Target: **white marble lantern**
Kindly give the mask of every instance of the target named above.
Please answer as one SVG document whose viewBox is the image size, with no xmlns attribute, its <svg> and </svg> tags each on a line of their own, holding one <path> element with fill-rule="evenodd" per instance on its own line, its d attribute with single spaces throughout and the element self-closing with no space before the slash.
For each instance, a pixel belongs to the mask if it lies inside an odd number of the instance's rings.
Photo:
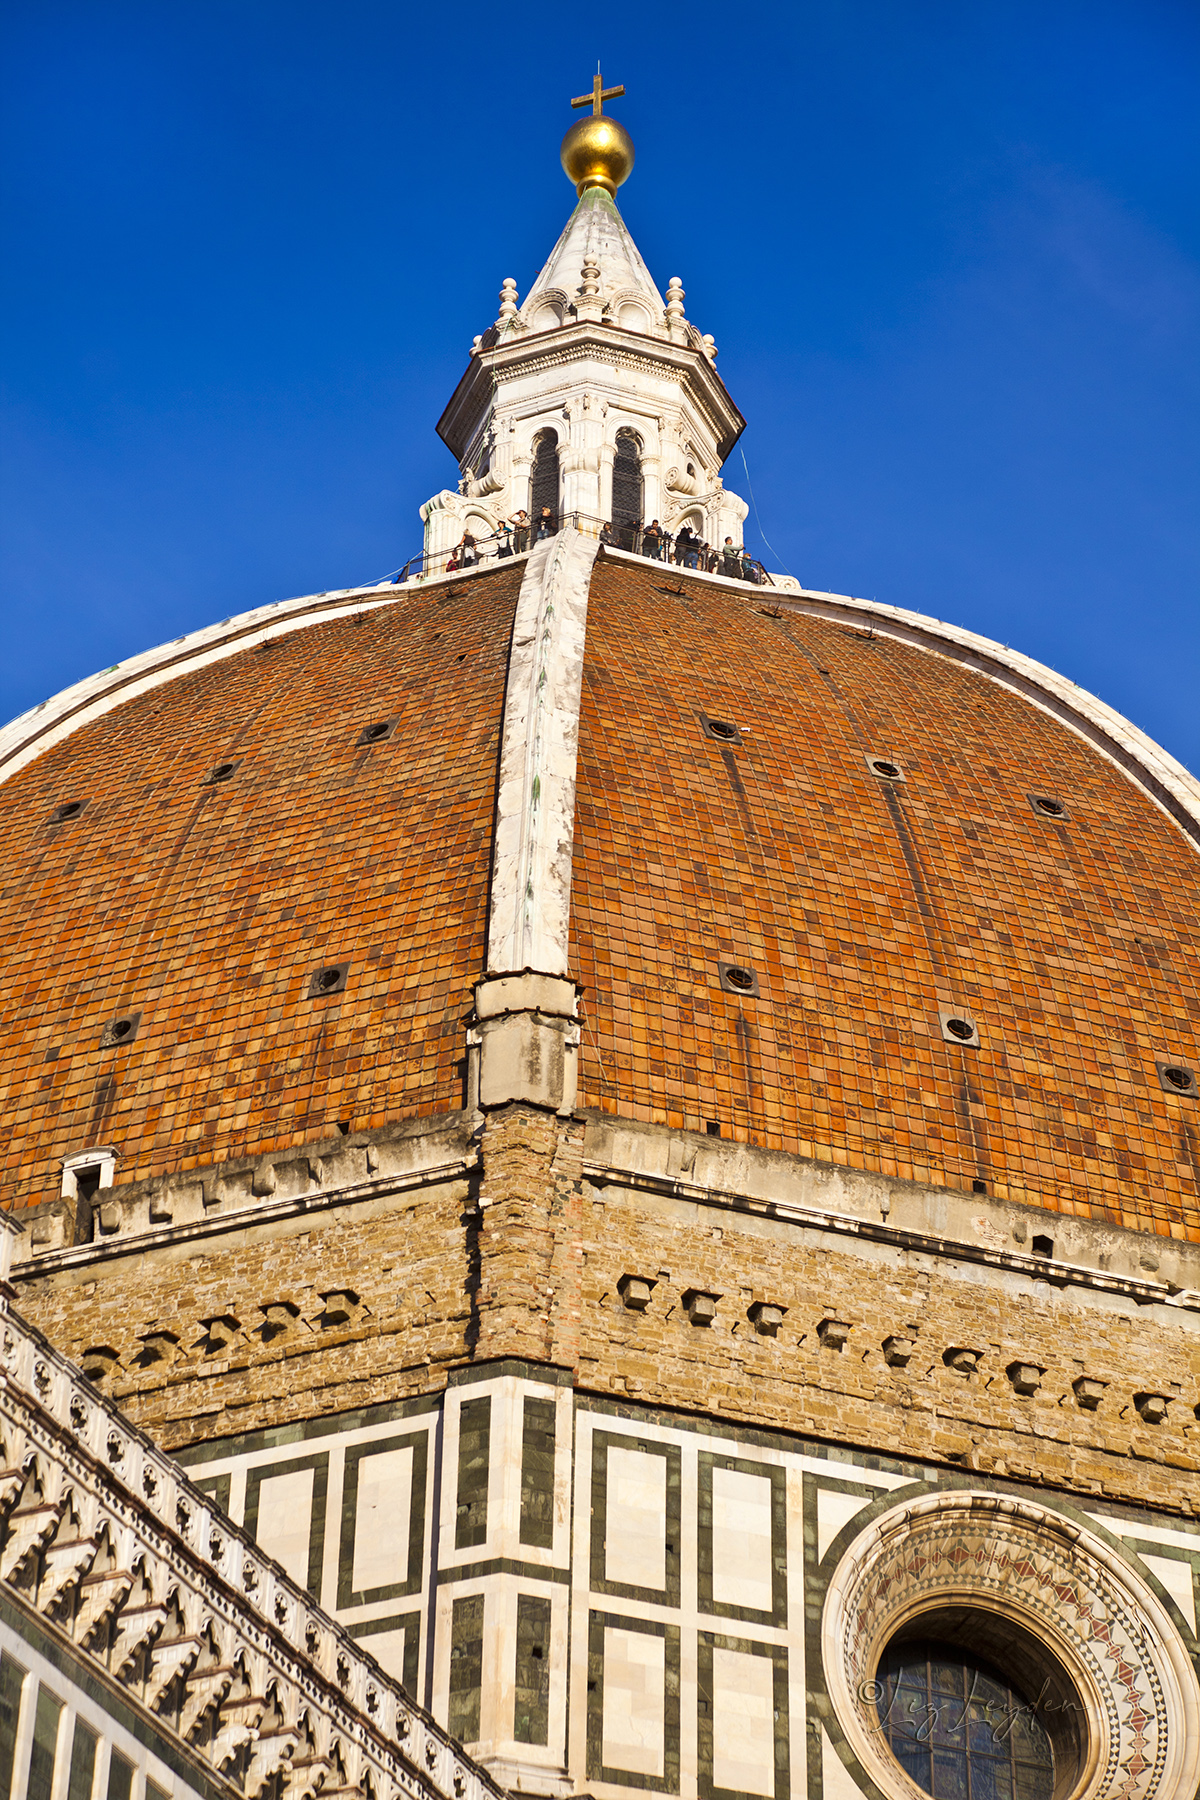
<svg viewBox="0 0 1200 1800">
<path fill-rule="evenodd" d="M 539 444 L 557 446 L 557 478 L 549 500 L 544 468 L 537 497 L 591 532 L 607 521 L 620 529 L 637 509 L 637 524 L 657 519 L 673 534 L 687 524 L 709 543 L 741 542 L 747 504 L 724 486 L 719 471 L 745 425 L 716 370 L 716 345 L 686 320 L 682 282 L 672 278 L 664 301 L 606 188 L 586 187 L 558 242 L 522 305 L 512 279 L 504 281 L 496 324 L 474 341 L 469 364 L 437 426 L 461 467 L 459 492 L 441 491 L 422 507 L 427 554 L 441 556 L 468 530 L 481 539 L 520 509 L 534 510 L 533 475 Z M 640 507 L 630 500 L 640 472 Z M 615 513 L 614 468 L 621 450 Z"/>
</svg>

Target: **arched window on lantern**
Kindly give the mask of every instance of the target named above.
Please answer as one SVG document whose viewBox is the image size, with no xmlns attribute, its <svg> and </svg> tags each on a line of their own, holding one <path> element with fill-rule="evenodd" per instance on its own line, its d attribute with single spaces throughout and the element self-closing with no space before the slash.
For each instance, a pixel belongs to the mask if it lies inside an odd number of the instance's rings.
<svg viewBox="0 0 1200 1800">
<path fill-rule="evenodd" d="M 612 523 L 618 542 L 624 544 L 625 534 L 635 535 L 642 523 L 644 496 L 641 462 L 642 443 L 630 428 L 622 428 L 617 432 L 612 484 Z"/>
<path fill-rule="evenodd" d="M 559 503 L 559 445 L 557 432 L 548 426 L 538 433 L 533 442 L 534 456 L 531 480 L 530 511 L 535 524 L 547 506 L 554 518 L 556 529 Z"/>
</svg>

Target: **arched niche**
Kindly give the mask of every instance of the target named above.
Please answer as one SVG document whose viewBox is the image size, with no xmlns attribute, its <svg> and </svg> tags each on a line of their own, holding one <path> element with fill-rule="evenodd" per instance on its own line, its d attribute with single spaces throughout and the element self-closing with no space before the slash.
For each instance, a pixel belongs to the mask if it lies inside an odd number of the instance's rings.
<svg viewBox="0 0 1200 1800">
<path fill-rule="evenodd" d="M 563 319 L 563 307 L 558 301 L 551 299 L 543 299 L 536 308 L 530 320 L 530 329 L 535 332 L 551 330 L 561 326 Z"/>
</svg>

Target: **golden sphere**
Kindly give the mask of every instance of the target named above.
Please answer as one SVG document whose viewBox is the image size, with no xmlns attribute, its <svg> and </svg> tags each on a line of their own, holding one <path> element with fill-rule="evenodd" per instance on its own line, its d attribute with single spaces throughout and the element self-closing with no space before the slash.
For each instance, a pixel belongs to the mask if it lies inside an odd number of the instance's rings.
<svg viewBox="0 0 1200 1800">
<path fill-rule="evenodd" d="M 620 124 L 604 114 L 583 117 L 565 134 L 560 151 L 562 165 L 569 178 L 575 183 L 580 197 L 589 186 L 603 186 L 612 196 L 632 171 L 635 149 L 629 135 Z"/>
</svg>

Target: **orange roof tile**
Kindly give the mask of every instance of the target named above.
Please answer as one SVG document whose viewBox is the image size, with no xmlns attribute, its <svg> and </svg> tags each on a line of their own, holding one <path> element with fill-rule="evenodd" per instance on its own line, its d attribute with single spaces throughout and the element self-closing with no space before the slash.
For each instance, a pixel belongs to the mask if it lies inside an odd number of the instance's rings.
<svg viewBox="0 0 1200 1800">
<path fill-rule="evenodd" d="M 8 968 L 0 1088 L 5 1113 L 4 1204 L 33 1204 L 58 1195 L 60 1155 L 106 1142 L 120 1149 L 119 1181 L 307 1141 L 350 1119 L 356 1129 L 462 1105 L 463 1019 L 483 956 L 496 760 L 511 621 L 521 571 L 515 568 L 399 596 L 395 605 L 299 630 L 177 677 L 83 726 L 0 786 L 5 855 L 0 924 Z M 310 1000 L 307 983 L 318 964 L 350 963 L 345 992 Z M 124 1048 L 100 1048 L 104 1023 L 127 1010 L 142 1013 L 136 1038 Z M 365 724 L 396 718 L 394 735 L 368 747 L 357 742 Z M 66 825 L 46 824 L 57 803 L 86 798 L 86 811 Z M 222 759 L 239 761 L 231 780 L 209 784 L 205 775 Z"/>
<path fill-rule="evenodd" d="M 1104 756 L 1042 710 L 979 674 L 914 646 L 786 611 L 774 619 L 746 592 L 610 559 L 598 562 L 591 589 L 581 729 L 573 894 L 573 969 L 587 987 L 580 1102 L 658 1123 L 702 1129 L 710 1119 L 735 1138 L 863 1168 L 993 1193 L 1163 1232 L 1200 1237 L 1200 1104 L 1162 1091 L 1155 1056 L 1200 1062 L 1200 860 L 1174 824 Z M 937 1012 L 945 1004 L 968 1011 L 981 1030 L 978 1050 L 943 1040 Z M 720 986 L 721 959 L 750 967 L 761 988 L 744 999 Z M 703 736 L 702 713 L 736 722 L 744 737 L 739 747 Z M 868 771 L 868 753 L 896 758 L 907 779 L 890 785 Z M 1068 808 L 1063 822 L 1034 815 L 1029 793 L 1056 795 Z"/>
</svg>

